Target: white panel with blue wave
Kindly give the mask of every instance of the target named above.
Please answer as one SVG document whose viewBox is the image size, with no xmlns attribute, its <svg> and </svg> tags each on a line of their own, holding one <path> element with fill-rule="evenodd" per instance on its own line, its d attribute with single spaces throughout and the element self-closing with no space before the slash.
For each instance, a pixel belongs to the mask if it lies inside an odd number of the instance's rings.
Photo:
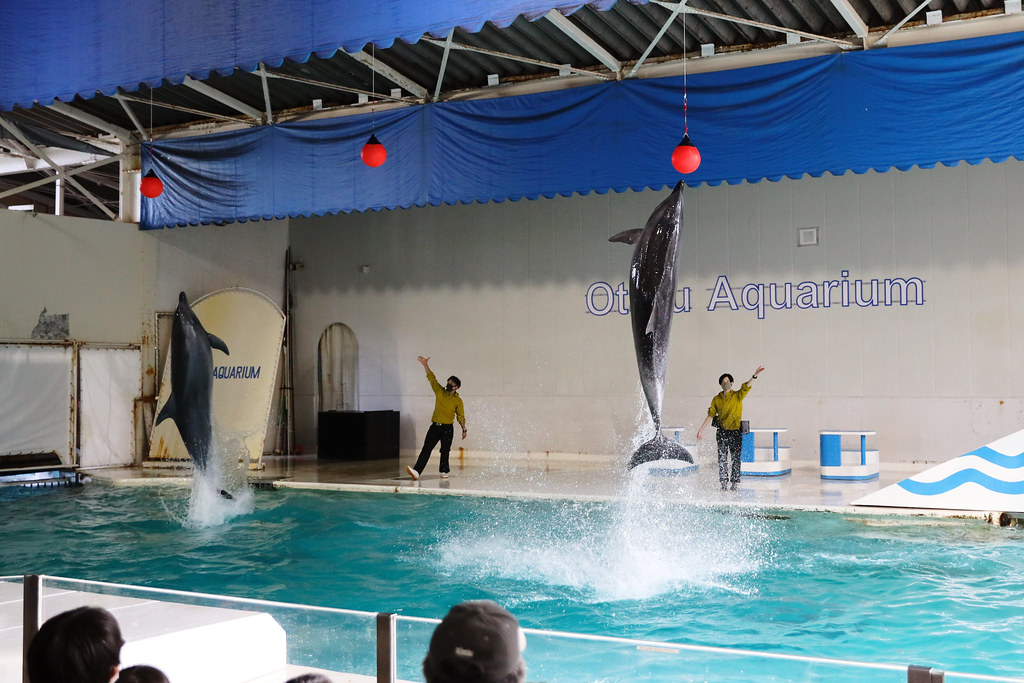
<svg viewBox="0 0 1024 683">
<path fill-rule="evenodd" d="M 855 501 L 854 505 L 985 511 L 1024 512 L 1024 429 L 986 445 Z"/>
</svg>

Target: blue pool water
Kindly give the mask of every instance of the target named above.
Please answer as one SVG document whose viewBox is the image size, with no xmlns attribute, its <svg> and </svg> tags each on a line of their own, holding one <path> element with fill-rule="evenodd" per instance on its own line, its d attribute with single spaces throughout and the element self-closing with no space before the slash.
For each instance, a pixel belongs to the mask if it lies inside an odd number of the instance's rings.
<svg viewBox="0 0 1024 683">
<path fill-rule="evenodd" d="M 441 496 L 257 490 L 237 517 L 205 529 L 188 523 L 189 490 L 182 488 L 113 487 L 94 483 L 75 490 L 0 490 L 0 575 L 38 573 L 354 609 L 440 618 L 454 602 L 489 597 L 511 609 L 527 627 L 869 661 L 925 664 L 948 670 L 1013 676 L 1024 674 L 1024 531 L 959 521 L 853 517 L 819 513 L 760 514 L 667 503 L 638 490 L 627 504 Z"/>
</svg>

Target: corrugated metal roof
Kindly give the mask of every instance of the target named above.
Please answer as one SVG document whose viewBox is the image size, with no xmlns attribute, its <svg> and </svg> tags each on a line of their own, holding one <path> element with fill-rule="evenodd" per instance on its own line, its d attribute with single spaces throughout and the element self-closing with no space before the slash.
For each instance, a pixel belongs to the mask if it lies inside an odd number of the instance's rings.
<svg viewBox="0 0 1024 683">
<path fill-rule="evenodd" d="M 71 101 L 73 117 L 41 104 L 4 115 L 16 126 L 20 121 L 84 141 L 113 140 L 111 132 L 130 131 L 136 141 L 151 131 L 155 137 L 205 133 L 231 126 L 266 125 L 267 98 L 273 121 L 364 112 L 369 105 L 360 103 L 360 94 L 376 93 L 376 100 L 390 100 L 392 89 L 400 89 L 399 100 L 410 106 L 442 99 L 501 96 L 510 86 L 552 89 L 579 82 L 580 70 L 605 80 L 650 75 L 655 64 L 663 71 L 701 56 L 702 45 L 711 45 L 716 55 L 792 49 L 794 39 L 836 50 L 876 48 L 883 37 L 892 45 L 890 31 L 928 43 L 931 26 L 924 28 L 928 12 L 941 11 L 943 23 L 972 27 L 1006 12 L 1004 0 L 934 0 L 921 8 L 919 0 L 694 0 L 683 6 L 655 0 L 642 5 L 620 0 L 605 12 L 586 5 L 568 17 L 541 18 L 531 22 L 521 17 L 503 29 L 488 23 L 476 34 L 454 29 L 446 55 L 446 40 L 424 38 L 413 44 L 397 41 L 388 49 L 367 48 L 355 56 L 341 51 L 323 59 L 312 56 L 305 62 L 286 60 L 277 67 L 267 67 L 266 90 L 260 73 L 237 70 L 226 76 L 212 75 L 199 86 L 166 83 L 151 90 L 142 84 L 138 91 Z M 25 153 L 6 129 L 0 133 L 0 193 L 46 176 L 49 170 L 11 171 Z M 116 211 L 118 200 L 116 163 L 77 176 L 84 187 Z M 1 198 L 3 204 L 34 203 L 52 211 L 52 185 Z M 67 213 L 105 218 L 105 213 L 72 187 Z M 988 22 L 983 31 L 1019 30 Z M 487 85 L 491 74 L 498 76 L 500 87 Z M 932 40 L 948 39 L 934 31 Z M 559 65 L 568 65 L 573 70 L 560 72 Z M 322 111 L 314 108 L 315 99 L 321 102 Z"/>
</svg>

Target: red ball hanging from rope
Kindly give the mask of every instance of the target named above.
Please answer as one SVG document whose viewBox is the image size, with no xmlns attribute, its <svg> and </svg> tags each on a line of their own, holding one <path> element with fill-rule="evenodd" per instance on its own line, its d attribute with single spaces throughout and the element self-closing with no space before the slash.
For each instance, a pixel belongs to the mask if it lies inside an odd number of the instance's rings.
<svg viewBox="0 0 1024 683">
<path fill-rule="evenodd" d="M 385 163 L 387 156 L 386 148 L 380 143 L 375 134 L 371 134 L 370 138 L 361 150 L 361 159 L 367 166 L 374 167 L 378 167 Z"/>
<path fill-rule="evenodd" d="M 161 195 L 164 189 L 163 183 L 156 175 L 152 169 L 142 179 L 140 183 L 140 193 L 147 198 L 155 198 Z"/>
<path fill-rule="evenodd" d="M 683 174 L 691 173 L 697 170 L 701 162 L 701 156 L 699 151 L 690 140 L 688 134 L 684 134 L 683 139 L 674 150 L 671 157 L 671 162 L 674 168 L 679 172 Z"/>
</svg>

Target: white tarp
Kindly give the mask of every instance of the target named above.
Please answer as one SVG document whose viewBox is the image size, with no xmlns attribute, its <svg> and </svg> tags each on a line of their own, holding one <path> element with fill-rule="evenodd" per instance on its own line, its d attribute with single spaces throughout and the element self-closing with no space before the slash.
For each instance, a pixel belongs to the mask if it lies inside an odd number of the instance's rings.
<svg viewBox="0 0 1024 683">
<path fill-rule="evenodd" d="M 63 464 L 72 464 L 71 397 L 73 393 L 72 350 L 70 346 L 3 344 L 0 348 L 0 426 L 0 455 L 57 452 Z"/>
<path fill-rule="evenodd" d="M 132 466 L 135 458 L 134 401 L 141 393 L 141 353 L 140 349 L 94 348 L 82 346 L 79 355 L 81 387 L 80 422 L 80 467 Z"/>
<path fill-rule="evenodd" d="M 1013 512 L 1024 513 L 1024 430 L 1007 436 L 854 501 L 852 505 L 930 509 Z"/>
</svg>

